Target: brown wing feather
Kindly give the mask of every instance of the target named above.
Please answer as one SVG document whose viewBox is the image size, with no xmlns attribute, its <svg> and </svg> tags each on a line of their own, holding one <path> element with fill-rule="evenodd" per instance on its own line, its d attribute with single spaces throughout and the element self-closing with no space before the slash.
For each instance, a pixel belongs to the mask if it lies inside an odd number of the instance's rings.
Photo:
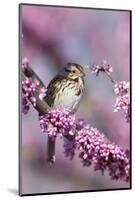
<svg viewBox="0 0 135 200">
<path fill-rule="evenodd" d="M 53 107 L 53 104 L 55 99 L 55 95 L 59 93 L 58 92 L 60 88 L 59 88 L 61 84 L 60 83 L 65 79 L 64 77 L 60 75 L 56 75 L 50 82 L 47 88 L 47 90 L 45 98 L 44 98 L 46 102 L 47 102 L 50 107 Z"/>
</svg>

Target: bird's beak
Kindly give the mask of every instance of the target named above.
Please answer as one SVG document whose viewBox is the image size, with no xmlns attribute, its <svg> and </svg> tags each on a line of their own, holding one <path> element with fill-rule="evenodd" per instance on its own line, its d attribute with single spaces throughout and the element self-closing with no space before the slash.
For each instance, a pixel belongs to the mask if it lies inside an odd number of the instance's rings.
<svg viewBox="0 0 135 200">
<path fill-rule="evenodd" d="M 86 75 L 84 71 L 83 74 L 84 77 Z"/>
<path fill-rule="evenodd" d="M 80 74 L 80 77 L 84 77 L 86 75 L 85 72 L 82 71 Z"/>
</svg>

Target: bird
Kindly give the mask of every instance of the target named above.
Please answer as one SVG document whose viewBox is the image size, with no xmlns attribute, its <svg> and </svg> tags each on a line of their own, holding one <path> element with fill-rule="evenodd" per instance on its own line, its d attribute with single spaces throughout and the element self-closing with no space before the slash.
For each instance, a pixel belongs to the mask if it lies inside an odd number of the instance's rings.
<svg viewBox="0 0 135 200">
<path fill-rule="evenodd" d="M 79 106 L 83 96 L 85 87 L 84 77 L 85 75 L 84 69 L 80 64 L 72 63 L 67 63 L 58 73 L 50 82 L 47 87 L 46 95 L 44 98 L 44 99 L 47 103 L 49 105 L 50 109 L 56 109 L 67 108 L 71 110 L 75 114 Z M 48 136 L 47 151 L 47 159 L 50 165 L 52 165 L 55 161 L 55 141 L 50 138 L 52 137 Z"/>
</svg>

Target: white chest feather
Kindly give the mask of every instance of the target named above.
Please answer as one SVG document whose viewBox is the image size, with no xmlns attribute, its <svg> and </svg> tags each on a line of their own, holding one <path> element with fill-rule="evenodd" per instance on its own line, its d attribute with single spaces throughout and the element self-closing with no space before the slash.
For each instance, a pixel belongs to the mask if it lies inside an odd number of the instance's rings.
<svg viewBox="0 0 135 200">
<path fill-rule="evenodd" d="M 82 91 L 77 94 L 77 91 L 75 87 L 68 87 L 68 90 L 67 88 L 62 91 L 60 95 L 59 94 L 55 100 L 53 107 L 56 108 L 69 108 L 73 110 L 75 113 L 80 103 L 83 93 Z M 79 87 L 80 83 L 76 83 L 76 87 Z M 67 83 L 62 83 L 65 84 Z"/>
</svg>

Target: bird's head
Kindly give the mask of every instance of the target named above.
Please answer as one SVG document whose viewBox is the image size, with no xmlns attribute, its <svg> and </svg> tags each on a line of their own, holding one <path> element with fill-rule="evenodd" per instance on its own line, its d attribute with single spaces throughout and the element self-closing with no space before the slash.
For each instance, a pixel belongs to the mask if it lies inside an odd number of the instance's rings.
<svg viewBox="0 0 135 200">
<path fill-rule="evenodd" d="M 70 79 L 74 80 L 80 77 L 84 77 L 85 75 L 85 73 L 83 67 L 81 65 L 74 63 L 67 63 L 67 64 L 62 71 L 63 71 L 64 76 L 68 77 Z"/>
</svg>

